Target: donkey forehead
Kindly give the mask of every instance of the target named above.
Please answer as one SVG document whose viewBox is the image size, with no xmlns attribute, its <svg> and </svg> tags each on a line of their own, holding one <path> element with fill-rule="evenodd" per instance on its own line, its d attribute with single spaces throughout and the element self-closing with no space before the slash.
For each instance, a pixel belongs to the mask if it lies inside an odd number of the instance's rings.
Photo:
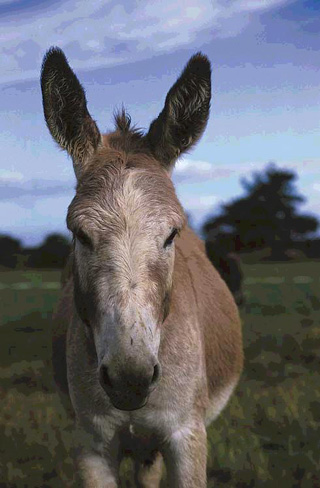
<svg viewBox="0 0 320 488">
<path fill-rule="evenodd" d="M 68 225 L 71 229 L 79 227 L 88 227 L 105 230 L 116 225 L 121 228 L 126 228 L 131 224 L 139 227 L 139 223 L 143 226 L 156 223 L 181 228 L 185 222 L 185 215 L 176 195 L 172 182 L 166 172 L 151 161 L 147 161 L 144 154 L 124 155 L 113 153 L 111 160 L 109 152 L 101 152 L 92 162 L 78 184 L 76 195 L 69 207 L 68 216 Z"/>
</svg>

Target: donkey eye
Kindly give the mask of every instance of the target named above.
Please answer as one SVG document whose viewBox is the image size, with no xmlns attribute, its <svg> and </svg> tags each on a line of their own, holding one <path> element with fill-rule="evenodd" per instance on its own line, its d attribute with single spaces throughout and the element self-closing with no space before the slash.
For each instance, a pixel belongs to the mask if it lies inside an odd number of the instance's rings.
<svg viewBox="0 0 320 488">
<path fill-rule="evenodd" d="M 92 242 L 88 235 L 83 231 L 81 230 L 79 230 L 75 233 L 75 237 L 83 246 L 88 247 L 92 247 Z"/>
<path fill-rule="evenodd" d="M 164 244 L 164 248 L 169 247 L 172 243 L 175 237 L 178 233 L 178 229 L 174 228 L 169 236 L 166 240 Z"/>
</svg>

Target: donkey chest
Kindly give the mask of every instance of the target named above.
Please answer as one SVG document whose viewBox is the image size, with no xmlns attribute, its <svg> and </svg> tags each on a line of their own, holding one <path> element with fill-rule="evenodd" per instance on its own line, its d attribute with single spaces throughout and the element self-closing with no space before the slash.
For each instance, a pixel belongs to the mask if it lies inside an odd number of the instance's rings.
<svg viewBox="0 0 320 488">
<path fill-rule="evenodd" d="M 152 408 L 148 407 L 134 412 L 124 412 L 116 411 L 111 415 L 96 415 L 92 418 L 95 429 L 103 442 L 107 444 L 111 442 L 113 438 L 119 436 L 123 445 L 130 449 L 130 446 L 139 445 L 151 445 L 163 442 L 181 427 L 185 423 L 187 416 L 187 412 L 165 406 L 162 408 Z"/>
</svg>

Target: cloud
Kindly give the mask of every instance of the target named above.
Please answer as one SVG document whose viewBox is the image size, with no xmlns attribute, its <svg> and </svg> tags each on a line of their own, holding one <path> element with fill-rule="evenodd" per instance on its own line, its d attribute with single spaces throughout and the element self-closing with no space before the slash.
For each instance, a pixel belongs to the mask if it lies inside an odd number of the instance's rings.
<svg viewBox="0 0 320 488">
<path fill-rule="evenodd" d="M 260 164 L 247 162 L 243 164 L 234 164 L 212 163 L 207 161 L 199 160 L 184 159 L 179 161 L 177 163 L 173 173 L 173 179 L 176 184 L 181 184 L 190 183 L 194 184 L 201 183 L 229 178 L 232 176 L 241 176 L 246 175 L 249 171 L 251 172 L 262 169 L 266 166 L 265 162 Z"/>
<path fill-rule="evenodd" d="M 312 187 L 315 191 L 320 192 L 320 183 L 314 183 L 312 186 Z"/>
<path fill-rule="evenodd" d="M 0 187 L 1 189 L 1 184 L 5 183 L 18 182 L 22 181 L 24 177 L 23 178 L 23 174 L 17 171 L 13 170 L 0 169 Z M 0 195 L 0 200 L 1 198 L 1 193 Z"/>
<path fill-rule="evenodd" d="M 181 194 L 181 200 L 185 209 L 186 208 L 187 212 L 189 210 L 193 212 L 199 211 L 204 212 L 208 211 L 211 208 L 218 203 L 219 199 L 216 195 L 198 195 L 190 196 L 186 194 Z"/>
<path fill-rule="evenodd" d="M 174 170 L 173 179 L 176 184 L 179 184 L 188 182 L 197 183 L 211 179 L 215 179 L 227 177 L 231 174 L 229 167 L 220 167 L 206 161 L 185 159 L 178 162 Z"/>
<path fill-rule="evenodd" d="M 202 225 L 208 215 L 212 215 L 218 207 L 220 202 L 220 198 L 214 194 L 200 195 L 191 195 L 186 192 L 182 190 L 178 191 L 180 200 L 184 209 L 189 216 L 191 216 L 191 221 L 192 225 L 198 228 Z"/>
<path fill-rule="evenodd" d="M 32 245 L 38 244 L 46 234 L 54 232 L 60 232 L 67 233 L 67 230 L 65 221 L 67 208 L 71 199 L 67 196 L 50 196 L 43 198 L 35 198 L 32 206 L 21 205 L 19 201 L 15 201 L 1 202 L 0 209 L 1 232 L 21 237 L 25 244 Z"/>
<path fill-rule="evenodd" d="M 49 6 L 18 11 L 16 2 L 5 3 L 7 9 L 0 26 L 1 75 L 0 82 L 4 83 L 38 78 L 42 56 L 51 44 L 64 48 L 74 68 L 87 70 L 142 60 L 164 52 L 170 52 L 187 45 L 198 47 L 200 37 L 203 44 L 214 37 L 233 37 L 239 34 L 247 24 L 251 13 L 258 13 L 285 4 L 289 0 L 254 0 L 248 1 L 240 0 L 180 0 L 172 3 L 159 0 L 147 2 L 136 2 L 132 0 L 93 2 L 85 0 L 67 0 L 58 3 L 54 2 Z"/>
<path fill-rule="evenodd" d="M 14 176 L 15 176 L 14 172 L 6 172 L 11 174 L 10 178 L 3 177 L 4 172 L 0 172 L 0 202 L 27 198 L 24 202 L 29 207 L 36 203 L 36 199 L 28 197 L 45 197 L 56 196 L 68 194 L 72 194 L 72 183 L 68 184 L 61 181 L 53 181 L 40 179 L 36 179 L 24 181 L 23 176 L 19 173 L 16 174 L 22 178 L 15 179 Z"/>
<path fill-rule="evenodd" d="M 232 176 L 243 177 L 249 177 L 252 173 L 264 170 L 271 162 L 267 162 L 263 161 L 257 162 L 234 163 L 230 164 L 224 163 L 210 163 L 207 161 L 184 159 L 177 162 L 173 175 L 173 179 L 176 184 L 182 184 L 190 182 L 194 184 L 204 182 L 211 180 L 221 180 Z M 277 163 L 275 160 L 275 165 L 281 169 L 291 170 L 295 172 L 299 175 L 319 175 L 320 182 L 320 159 L 307 159 L 301 162 L 285 162 Z M 314 188 L 319 191 L 320 185 L 315 183 Z"/>
</svg>

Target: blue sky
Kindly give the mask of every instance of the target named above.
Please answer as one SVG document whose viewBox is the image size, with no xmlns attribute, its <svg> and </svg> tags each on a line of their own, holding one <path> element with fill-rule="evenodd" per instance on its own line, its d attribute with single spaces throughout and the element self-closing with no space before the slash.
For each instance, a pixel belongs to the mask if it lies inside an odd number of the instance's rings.
<svg viewBox="0 0 320 488">
<path fill-rule="evenodd" d="M 112 129 L 112 116 L 114 109 L 124 104 L 137 125 L 145 129 L 162 108 L 166 93 L 191 55 L 200 50 L 210 57 L 213 74 L 213 97 L 211 114 L 206 133 L 195 150 L 178 162 L 173 176 L 179 197 L 198 227 L 208 215 L 217 212 L 220 204 L 242 194 L 240 179 L 262 169 L 272 160 L 282 167 L 294 169 L 299 177 L 297 188 L 309 199 L 301 208 L 320 215 L 320 101 L 319 93 L 320 2 L 316 0 L 186 0 L 167 3 L 160 0 L 137 1 L 37 0 L 0 0 L 0 42 L 1 56 L 0 89 L 1 104 L 0 123 L 1 162 L 0 169 L 0 232 L 16 235 L 29 245 L 37 244 L 47 232 L 59 231 L 66 232 L 65 219 L 67 207 L 73 196 L 75 181 L 70 159 L 56 147 L 45 125 L 42 111 L 39 75 L 43 54 L 53 44 L 63 49 L 86 90 L 89 110 L 102 132 Z"/>
</svg>

